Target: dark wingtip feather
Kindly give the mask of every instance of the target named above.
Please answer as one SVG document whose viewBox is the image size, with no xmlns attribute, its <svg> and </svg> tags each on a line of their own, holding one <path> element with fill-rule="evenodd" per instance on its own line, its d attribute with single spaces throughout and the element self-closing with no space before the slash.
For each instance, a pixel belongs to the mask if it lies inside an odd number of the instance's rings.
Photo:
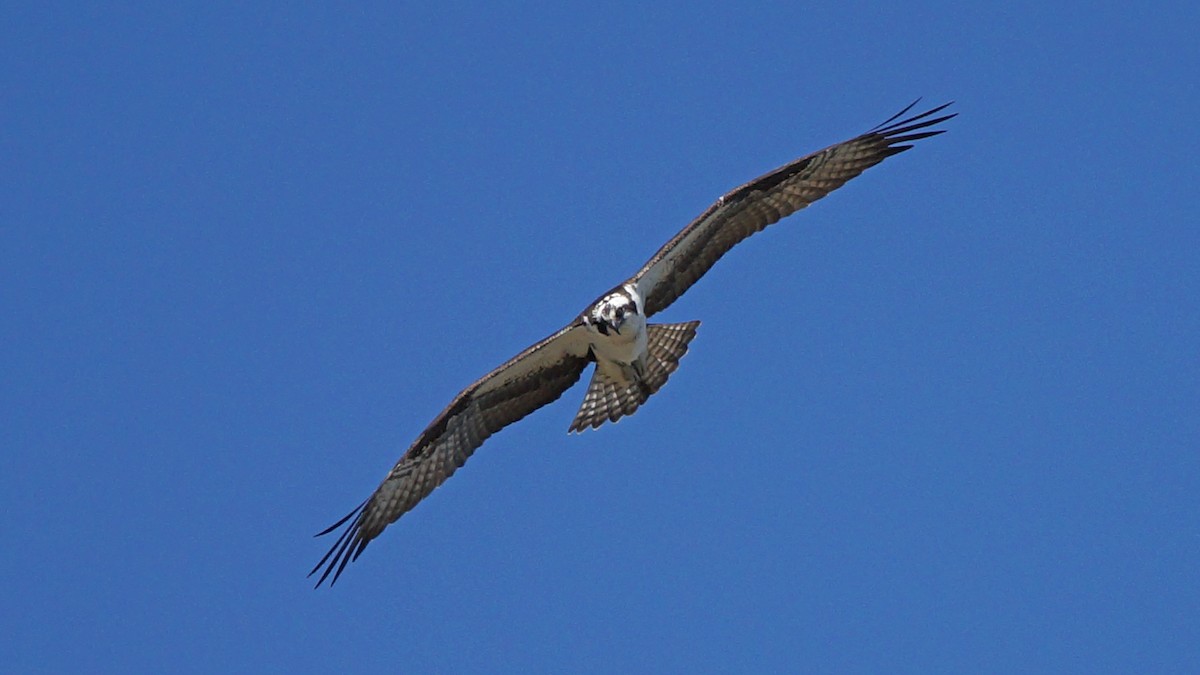
<svg viewBox="0 0 1200 675">
<path fill-rule="evenodd" d="M 319 537 L 329 534 L 350 521 L 339 537 L 328 551 L 306 576 L 311 577 L 324 567 L 324 571 L 319 578 L 314 588 L 319 588 L 333 572 L 333 577 L 330 582 L 330 586 L 334 585 L 349 561 L 358 557 L 368 542 L 357 537 L 365 508 L 369 500 L 362 503 L 344 517 L 315 536 Z M 352 549 L 352 544 L 356 544 Z"/>
<path fill-rule="evenodd" d="M 898 136 L 889 136 L 888 139 L 890 143 L 900 143 L 918 140 L 931 137 L 945 133 L 944 129 L 930 131 Z"/>
<path fill-rule="evenodd" d="M 944 110 L 955 102 L 951 101 L 907 118 L 897 121 L 913 108 L 920 99 L 918 99 L 900 111 L 866 133 L 875 133 L 885 135 L 904 133 L 906 126 L 910 129 L 923 128 L 945 121 L 957 115 L 956 112 L 933 119 L 926 119 Z"/>
<path fill-rule="evenodd" d="M 945 133 L 946 129 L 928 129 L 934 126 L 956 117 L 958 113 L 952 113 L 933 117 L 955 103 L 951 101 L 914 115 L 905 117 L 922 99 L 918 98 L 883 122 L 854 140 L 858 141 L 865 140 L 877 143 L 878 158 L 881 159 L 898 154 L 914 147 L 911 142 L 920 140 Z"/>
<path fill-rule="evenodd" d="M 916 104 L 920 102 L 921 97 L 919 97 L 901 110 L 883 122 L 872 128 L 868 133 L 877 131 L 885 127 L 911 110 Z"/>
<path fill-rule="evenodd" d="M 361 511 L 366 505 L 368 500 L 361 503 L 353 510 L 348 514 L 330 526 L 318 533 L 314 535 L 314 538 L 324 536 L 332 532 L 342 526 L 345 522 L 349 520 Z"/>
</svg>

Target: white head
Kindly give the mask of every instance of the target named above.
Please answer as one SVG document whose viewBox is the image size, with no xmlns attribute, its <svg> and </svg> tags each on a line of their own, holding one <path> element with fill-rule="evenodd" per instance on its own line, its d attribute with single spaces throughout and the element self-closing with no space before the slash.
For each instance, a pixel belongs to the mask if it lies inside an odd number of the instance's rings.
<svg viewBox="0 0 1200 675">
<path fill-rule="evenodd" d="M 592 323 L 601 334 L 610 335 L 610 330 L 620 335 L 621 329 L 631 318 L 639 315 L 637 304 L 628 294 L 619 291 L 606 296 L 593 307 L 589 317 Z"/>
</svg>

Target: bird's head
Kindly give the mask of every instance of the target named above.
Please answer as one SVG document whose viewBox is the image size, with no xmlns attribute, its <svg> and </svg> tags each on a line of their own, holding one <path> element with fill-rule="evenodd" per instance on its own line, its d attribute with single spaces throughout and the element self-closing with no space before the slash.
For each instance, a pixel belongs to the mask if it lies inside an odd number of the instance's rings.
<svg viewBox="0 0 1200 675">
<path fill-rule="evenodd" d="M 602 299 L 594 308 L 591 315 L 592 322 L 601 334 L 608 335 L 610 330 L 618 335 L 623 325 L 633 316 L 637 315 L 637 308 L 635 302 L 629 296 L 619 293 L 614 293 Z"/>
</svg>

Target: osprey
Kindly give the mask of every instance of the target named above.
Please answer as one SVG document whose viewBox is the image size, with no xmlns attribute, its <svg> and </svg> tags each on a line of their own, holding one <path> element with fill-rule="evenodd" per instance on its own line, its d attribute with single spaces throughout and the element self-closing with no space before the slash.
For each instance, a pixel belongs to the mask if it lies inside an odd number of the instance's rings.
<svg viewBox="0 0 1200 675">
<path fill-rule="evenodd" d="M 332 574 L 334 584 L 349 562 L 358 558 L 370 541 L 450 477 L 488 437 L 556 399 L 577 382 L 590 362 L 596 364 L 583 401 L 568 431 L 577 433 L 632 414 L 664 385 L 695 336 L 699 321 L 668 324 L 648 324 L 648 318 L 668 307 L 738 242 L 821 198 L 888 157 L 913 147 L 907 143 L 945 132 L 928 129 L 956 115 L 937 116 L 949 103 L 899 121 L 916 102 L 866 133 L 798 159 L 727 193 L 662 247 L 635 275 L 601 296 L 563 328 L 530 347 L 464 389 L 418 437 L 370 497 L 342 519 L 316 536 L 325 535 L 346 524 L 344 531 L 308 576 L 324 569 L 316 585 L 320 586 Z"/>
</svg>

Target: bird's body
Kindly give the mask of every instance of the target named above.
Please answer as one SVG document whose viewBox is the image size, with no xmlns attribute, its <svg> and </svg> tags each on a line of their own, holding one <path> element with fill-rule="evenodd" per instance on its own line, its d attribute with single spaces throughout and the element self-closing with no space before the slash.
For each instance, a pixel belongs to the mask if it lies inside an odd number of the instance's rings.
<svg viewBox="0 0 1200 675">
<path fill-rule="evenodd" d="M 639 371 L 643 368 L 647 353 L 647 323 L 645 319 L 643 301 L 633 284 L 625 284 L 606 295 L 582 313 L 581 317 L 587 329 L 590 349 L 596 360 L 596 368 L 625 384 L 630 384 L 639 380 Z"/>
<path fill-rule="evenodd" d="M 569 431 L 578 432 L 633 413 L 664 385 L 695 336 L 699 321 L 671 324 L 649 323 L 649 318 L 672 303 L 737 243 L 822 197 L 883 159 L 913 146 L 902 144 L 939 134 L 942 130 L 924 130 L 955 115 L 933 116 L 948 105 L 896 122 L 912 105 L 873 130 L 790 163 L 726 194 L 661 248 L 638 273 L 596 300 L 571 322 L 464 389 L 413 443 L 369 499 L 320 535 L 350 523 L 310 575 L 324 568 L 318 586 L 332 574 L 334 583 L 349 562 L 357 558 L 371 540 L 453 474 L 490 435 L 558 398 L 579 379 L 589 363 L 596 363 L 590 383 Z"/>
</svg>

